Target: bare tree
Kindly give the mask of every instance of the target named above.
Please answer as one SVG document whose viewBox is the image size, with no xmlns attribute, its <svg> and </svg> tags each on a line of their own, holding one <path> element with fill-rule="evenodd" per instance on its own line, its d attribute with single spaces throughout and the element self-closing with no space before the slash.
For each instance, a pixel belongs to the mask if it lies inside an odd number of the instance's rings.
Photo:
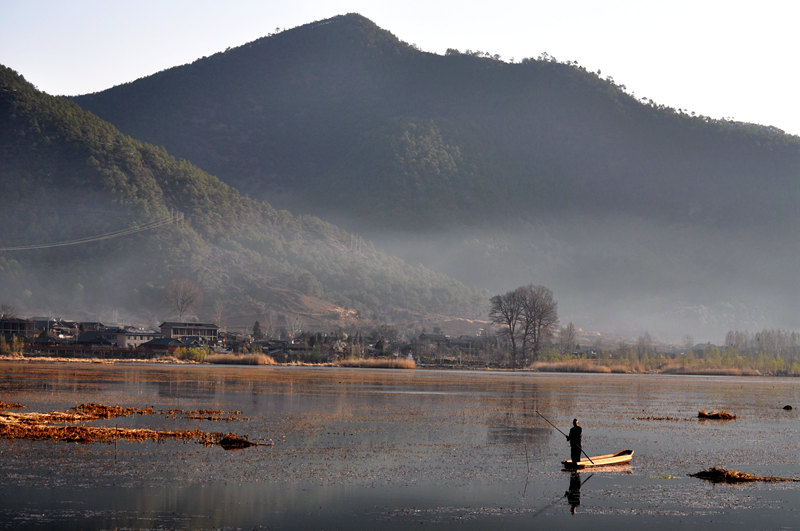
<svg viewBox="0 0 800 531">
<path fill-rule="evenodd" d="M 505 336 L 510 342 L 511 346 L 511 360 L 512 366 L 516 366 L 518 329 L 522 320 L 523 310 L 523 302 L 519 288 L 505 294 L 493 296 L 490 300 L 491 306 L 489 316 L 492 322 L 501 327 L 501 335 Z"/>
<path fill-rule="evenodd" d="M 524 346 L 531 345 L 534 360 L 538 357 L 544 342 L 550 338 L 558 321 L 557 303 L 550 289 L 540 285 L 531 285 L 518 289 L 522 290 L 524 331 Z"/>
<path fill-rule="evenodd" d="M 559 349 L 561 354 L 570 354 L 574 352 L 576 343 L 576 333 L 574 324 L 571 322 L 560 329 L 559 338 Z"/>
<path fill-rule="evenodd" d="M 9 304 L 3 303 L 0 307 L 0 318 L 5 319 L 11 319 L 16 318 L 16 312 L 14 308 Z"/>
<path fill-rule="evenodd" d="M 200 288 L 190 281 L 185 279 L 174 279 L 166 286 L 164 295 L 166 303 L 173 309 L 177 311 L 180 320 L 183 321 L 184 315 L 201 302 L 202 298 L 202 292 Z"/>
<path fill-rule="evenodd" d="M 214 303 L 213 307 L 214 323 L 219 326 L 220 330 L 224 330 L 225 328 L 224 318 L 225 314 L 225 305 L 223 301 L 218 298 Z"/>
<path fill-rule="evenodd" d="M 649 356 L 652 352 L 653 339 L 649 332 L 645 332 L 645 334 L 637 338 L 636 351 L 637 355 L 640 361 L 645 355 Z"/>
<path fill-rule="evenodd" d="M 297 339 L 302 335 L 304 326 L 302 321 L 300 315 L 296 315 L 292 321 L 289 325 L 290 334 L 293 341 Z"/>
</svg>

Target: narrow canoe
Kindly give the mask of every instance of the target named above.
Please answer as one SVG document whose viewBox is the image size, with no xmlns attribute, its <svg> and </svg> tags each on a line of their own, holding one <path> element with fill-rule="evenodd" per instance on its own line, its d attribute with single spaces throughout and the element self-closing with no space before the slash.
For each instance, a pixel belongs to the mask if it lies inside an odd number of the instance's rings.
<svg viewBox="0 0 800 531">
<path fill-rule="evenodd" d="M 591 460 L 584 458 L 578 461 L 577 465 L 570 460 L 566 461 L 562 461 L 562 465 L 568 469 L 580 469 L 605 466 L 629 463 L 632 459 L 634 451 L 632 450 L 623 450 L 616 453 L 597 456 L 592 456 Z"/>
</svg>

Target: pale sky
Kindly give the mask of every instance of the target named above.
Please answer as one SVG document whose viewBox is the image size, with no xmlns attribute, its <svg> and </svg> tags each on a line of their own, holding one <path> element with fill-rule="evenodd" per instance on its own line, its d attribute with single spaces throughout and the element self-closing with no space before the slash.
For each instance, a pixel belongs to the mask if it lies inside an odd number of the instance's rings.
<svg viewBox="0 0 800 531">
<path fill-rule="evenodd" d="M 793 0 L 661 0 L 486 1 L 458 0 L 285 0 L 0 0 L 0 64 L 13 68 L 41 90 L 54 95 L 71 95 L 95 92 L 255 40 L 270 33 L 348 12 L 358 12 L 403 40 L 426 51 L 443 54 L 447 48 L 488 52 L 507 61 L 538 56 L 544 51 L 562 61 L 574 60 L 592 71 L 600 70 L 639 97 L 647 97 L 659 103 L 713 117 L 771 125 L 800 136 L 800 106 L 794 101 L 800 89 L 797 54 L 800 2 Z"/>
</svg>

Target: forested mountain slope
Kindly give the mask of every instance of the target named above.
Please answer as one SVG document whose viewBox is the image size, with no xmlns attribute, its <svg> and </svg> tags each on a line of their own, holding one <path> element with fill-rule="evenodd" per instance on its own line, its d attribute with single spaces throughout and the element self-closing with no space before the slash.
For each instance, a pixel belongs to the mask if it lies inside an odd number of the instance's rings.
<svg viewBox="0 0 800 531">
<path fill-rule="evenodd" d="M 764 200 L 773 204 L 769 216 L 778 216 L 795 206 L 783 191 L 796 186 L 800 140 L 769 128 L 695 118 L 637 100 L 607 80 L 578 67 L 545 60 L 526 60 L 515 65 L 472 54 L 451 53 L 445 56 L 420 52 L 359 15 L 348 15 L 300 27 L 100 93 L 78 97 L 76 101 L 132 135 L 162 146 L 218 175 L 241 190 L 284 197 L 290 207 L 364 219 L 387 226 L 472 221 L 476 212 L 496 220 L 498 205 L 511 205 L 530 217 L 568 210 L 598 212 L 621 208 L 671 221 L 679 217 L 718 223 L 741 222 L 735 211 Z"/>
<path fill-rule="evenodd" d="M 114 315 L 141 323 L 176 317 L 163 300 L 164 287 L 172 278 L 188 279 L 204 290 L 204 304 L 196 311 L 204 320 L 219 317 L 242 324 L 273 316 L 283 321 L 300 319 L 307 325 L 314 323 L 342 324 L 342 316 L 404 321 L 419 320 L 427 314 L 467 315 L 482 311 L 485 297 L 453 280 L 421 267 L 412 267 L 373 248 L 361 238 L 311 216 L 295 216 L 245 196 L 186 161 L 173 158 L 164 149 L 132 139 L 70 101 L 40 93 L 15 72 L 0 65 L 0 301 L 22 311 L 108 319 Z"/>
<path fill-rule="evenodd" d="M 313 213 L 360 232 L 413 263 L 423 263 L 471 284 L 498 291 L 529 282 L 550 285 L 561 302 L 562 315 L 588 328 L 620 327 L 620 332 L 654 332 L 657 336 L 693 334 L 705 338 L 737 327 L 796 326 L 800 291 L 794 273 L 799 255 L 800 139 L 768 127 L 695 117 L 628 94 L 618 85 L 578 66 L 545 59 L 506 63 L 480 53 L 450 52 L 444 56 L 421 52 L 359 15 L 347 15 L 299 27 L 96 94 L 77 97 L 76 101 L 135 137 L 164 146 L 243 191 L 293 211 Z"/>
</svg>

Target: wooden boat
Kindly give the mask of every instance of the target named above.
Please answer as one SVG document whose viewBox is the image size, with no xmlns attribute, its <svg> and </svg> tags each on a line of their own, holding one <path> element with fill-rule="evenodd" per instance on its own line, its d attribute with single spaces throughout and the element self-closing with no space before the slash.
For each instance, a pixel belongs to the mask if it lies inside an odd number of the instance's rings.
<svg viewBox="0 0 800 531">
<path fill-rule="evenodd" d="M 632 460 L 634 450 L 623 450 L 616 453 L 597 456 L 592 456 L 590 460 L 584 457 L 576 464 L 570 460 L 562 461 L 562 465 L 567 469 L 581 469 L 606 466 L 617 465 L 628 463 Z"/>
</svg>

